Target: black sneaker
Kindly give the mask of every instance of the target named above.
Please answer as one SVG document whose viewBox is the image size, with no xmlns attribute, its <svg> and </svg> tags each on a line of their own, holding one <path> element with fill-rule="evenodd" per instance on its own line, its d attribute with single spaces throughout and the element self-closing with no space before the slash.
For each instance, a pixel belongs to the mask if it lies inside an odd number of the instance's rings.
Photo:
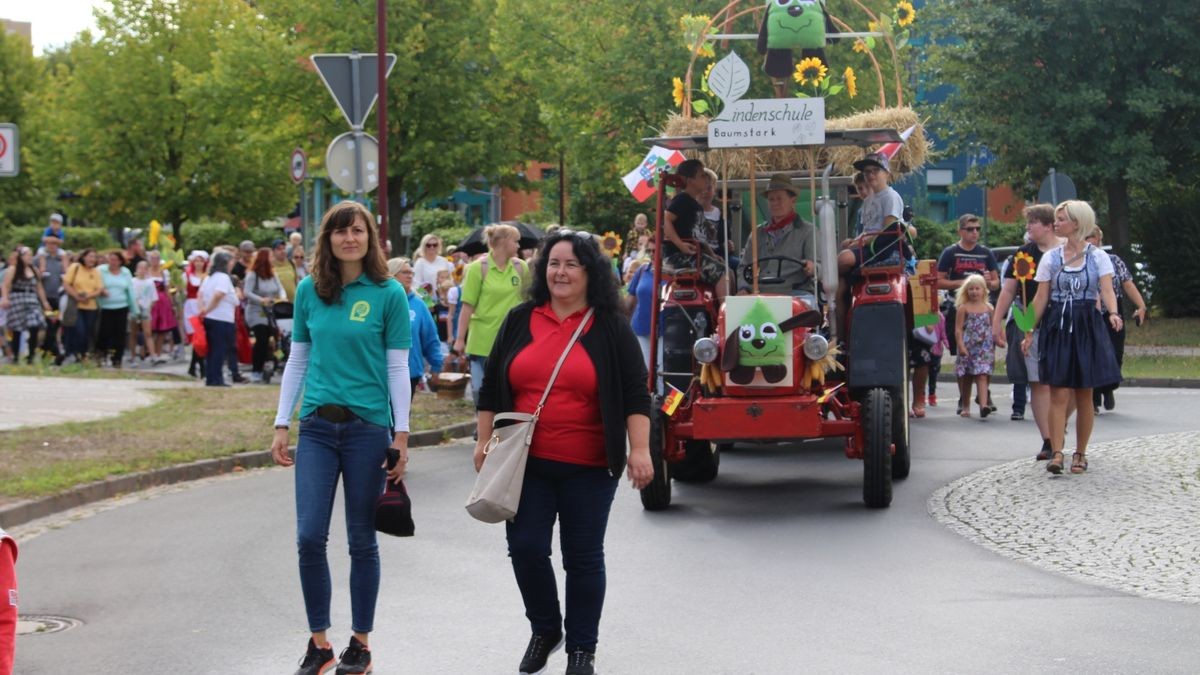
<svg viewBox="0 0 1200 675">
<path fill-rule="evenodd" d="M 532 635 L 519 667 L 519 675 L 535 675 L 543 672 L 551 655 L 562 647 L 564 639 L 562 633 L 556 634 L 536 634 Z"/>
<path fill-rule="evenodd" d="M 338 675 L 361 674 L 370 673 L 372 669 L 371 654 L 367 646 L 362 643 L 355 637 L 351 635 L 349 646 L 343 650 L 339 658 L 336 673 Z"/>
<path fill-rule="evenodd" d="M 1024 412 L 1013 411 L 1010 418 L 1013 421 L 1024 421 Z"/>
<path fill-rule="evenodd" d="M 336 663 L 332 646 L 321 648 L 317 647 L 314 641 L 310 638 L 305 655 L 300 662 L 295 675 L 322 675 L 334 667 Z"/>
<path fill-rule="evenodd" d="M 596 671 L 595 668 L 595 654 L 581 649 L 576 649 L 571 652 L 568 658 L 568 664 L 566 670 L 566 675 L 594 675 Z"/>
</svg>

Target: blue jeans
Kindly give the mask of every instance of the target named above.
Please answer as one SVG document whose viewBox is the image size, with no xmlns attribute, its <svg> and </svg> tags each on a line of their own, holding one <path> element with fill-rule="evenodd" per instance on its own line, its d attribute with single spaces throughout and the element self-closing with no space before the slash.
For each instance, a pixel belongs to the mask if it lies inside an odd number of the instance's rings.
<svg viewBox="0 0 1200 675">
<path fill-rule="evenodd" d="M 206 386 L 220 386 L 224 384 L 223 377 L 223 367 L 227 356 L 231 351 L 235 351 L 235 344 L 236 336 L 234 323 L 205 318 L 203 323 L 208 344 L 208 352 L 205 359 L 205 368 Z"/>
<path fill-rule="evenodd" d="M 68 353 L 81 357 L 89 352 L 90 343 L 98 320 L 99 313 L 98 309 L 85 310 L 80 308 L 77 312 L 77 321 L 75 325 L 69 328 L 69 340 Z"/>
<path fill-rule="evenodd" d="M 372 630 L 380 577 L 380 563 L 374 523 L 376 502 L 384 487 L 385 471 L 382 467 L 391 438 L 386 428 L 358 419 L 344 423 L 334 423 L 313 414 L 304 418 L 301 422 L 296 452 L 295 477 L 299 571 L 310 631 L 317 632 L 330 628 L 331 579 L 326 551 L 329 530 L 339 474 L 343 481 L 346 528 L 351 565 L 349 581 L 353 631 L 366 633 Z"/>
<path fill-rule="evenodd" d="M 479 392 L 483 381 L 486 356 L 468 355 L 470 367 L 470 372 L 473 398 L 476 408 L 479 404 Z"/>
<path fill-rule="evenodd" d="M 594 652 L 606 588 L 606 577 L 603 544 L 611 506 L 618 483 L 605 468 L 582 466 L 531 457 L 528 461 L 517 517 L 506 525 L 509 554 L 533 634 L 558 634 L 563 628 L 564 622 L 559 603 L 554 569 L 550 559 L 553 529 L 556 517 L 560 524 L 560 541 L 566 580 L 566 646 L 568 650 L 581 649 Z"/>
</svg>

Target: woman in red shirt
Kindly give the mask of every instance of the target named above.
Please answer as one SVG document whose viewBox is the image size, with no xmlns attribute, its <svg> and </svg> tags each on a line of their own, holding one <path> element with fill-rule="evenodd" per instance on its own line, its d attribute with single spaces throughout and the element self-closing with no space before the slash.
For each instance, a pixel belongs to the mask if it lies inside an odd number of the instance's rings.
<svg viewBox="0 0 1200 675">
<path fill-rule="evenodd" d="M 519 668 L 520 673 L 541 673 L 550 655 L 565 643 L 568 651 L 567 675 L 592 675 L 606 581 L 603 543 L 610 509 L 621 472 L 626 469 L 634 489 L 642 489 L 654 475 L 649 450 L 650 395 L 646 387 L 647 376 L 637 339 L 619 309 L 615 277 L 591 234 L 559 230 L 545 239 L 534 269 L 529 301 L 514 308 L 504 320 L 487 361 L 480 393 L 476 469 L 481 468 L 496 412 L 534 412 L 555 365 L 577 327 L 594 310 L 578 342 L 570 350 L 548 396 L 533 437 L 518 512 L 506 527 L 509 554 L 533 633 Z M 559 604 L 554 569 L 550 559 L 554 521 L 559 520 L 563 565 L 566 575 L 566 622 Z"/>
</svg>

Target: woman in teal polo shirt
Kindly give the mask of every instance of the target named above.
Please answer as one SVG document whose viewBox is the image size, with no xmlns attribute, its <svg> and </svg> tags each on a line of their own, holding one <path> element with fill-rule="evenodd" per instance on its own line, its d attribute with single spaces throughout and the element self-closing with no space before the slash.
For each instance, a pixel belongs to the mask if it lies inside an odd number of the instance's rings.
<svg viewBox="0 0 1200 675">
<path fill-rule="evenodd" d="M 300 577 L 311 637 L 297 675 L 325 673 L 334 663 L 333 649 L 325 635 L 330 626 L 331 579 L 325 548 L 339 474 L 343 481 L 348 544 L 351 559 L 350 584 L 353 635 L 338 664 L 338 673 L 368 673 L 372 666 L 367 634 L 372 630 L 380 577 L 380 564 L 374 524 L 375 504 L 384 487 L 386 454 L 389 445 L 399 451 L 400 461 L 385 473 L 390 481 L 402 479 L 408 459 L 409 404 L 408 351 L 411 345 L 408 300 L 401 285 L 389 275 L 371 213 L 359 203 L 347 201 L 333 206 L 323 217 L 310 273 L 296 288 L 292 350 L 283 377 L 272 446 L 273 459 L 282 466 L 295 465 L 297 525 Z M 294 461 L 288 454 L 288 427 L 302 387 L 304 392 L 300 413 L 300 431 Z"/>
</svg>

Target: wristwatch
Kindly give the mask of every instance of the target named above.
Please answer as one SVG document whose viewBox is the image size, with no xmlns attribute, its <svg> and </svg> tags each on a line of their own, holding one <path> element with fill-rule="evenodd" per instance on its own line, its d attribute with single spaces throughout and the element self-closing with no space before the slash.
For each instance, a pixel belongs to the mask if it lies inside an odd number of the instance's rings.
<svg viewBox="0 0 1200 675">
<path fill-rule="evenodd" d="M 275 425 L 275 430 L 289 430 L 290 427 L 287 425 Z"/>
</svg>

